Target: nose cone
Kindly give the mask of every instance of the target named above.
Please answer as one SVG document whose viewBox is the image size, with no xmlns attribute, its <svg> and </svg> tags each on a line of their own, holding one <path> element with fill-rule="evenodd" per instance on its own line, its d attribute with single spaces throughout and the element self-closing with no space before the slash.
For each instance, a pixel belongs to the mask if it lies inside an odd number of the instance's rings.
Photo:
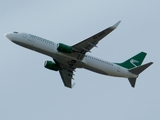
<svg viewBox="0 0 160 120">
<path fill-rule="evenodd" d="M 8 38 L 10 41 L 11 39 L 11 33 L 7 33 L 3 35 Z"/>
</svg>

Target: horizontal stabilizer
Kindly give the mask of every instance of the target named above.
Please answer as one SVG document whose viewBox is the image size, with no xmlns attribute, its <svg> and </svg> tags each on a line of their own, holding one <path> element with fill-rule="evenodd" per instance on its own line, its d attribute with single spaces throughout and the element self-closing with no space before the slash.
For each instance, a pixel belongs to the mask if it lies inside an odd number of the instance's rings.
<svg viewBox="0 0 160 120">
<path fill-rule="evenodd" d="M 154 63 L 152 62 L 145 64 L 131 69 L 129 71 L 134 74 L 138 75 L 151 65 Z"/>
<path fill-rule="evenodd" d="M 137 78 L 128 78 L 129 81 L 132 87 L 135 87 L 136 79 Z"/>
<path fill-rule="evenodd" d="M 134 74 L 138 75 L 151 65 L 154 63 L 152 62 L 145 64 L 131 69 L 129 71 Z M 138 78 L 128 78 L 129 81 L 132 87 L 135 87 L 136 79 Z"/>
</svg>

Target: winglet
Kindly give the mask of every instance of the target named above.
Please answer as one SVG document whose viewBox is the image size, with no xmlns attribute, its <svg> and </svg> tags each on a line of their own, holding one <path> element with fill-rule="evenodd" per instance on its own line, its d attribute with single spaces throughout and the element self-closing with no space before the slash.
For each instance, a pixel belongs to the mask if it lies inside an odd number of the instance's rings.
<svg viewBox="0 0 160 120">
<path fill-rule="evenodd" d="M 114 29 L 117 28 L 117 27 L 120 23 L 122 21 L 119 21 L 111 27 Z"/>
<path fill-rule="evenodd" d="M 76 83 L 73 83 L 71 88 L 73 88 L 74 87 Z"/>
</svg>

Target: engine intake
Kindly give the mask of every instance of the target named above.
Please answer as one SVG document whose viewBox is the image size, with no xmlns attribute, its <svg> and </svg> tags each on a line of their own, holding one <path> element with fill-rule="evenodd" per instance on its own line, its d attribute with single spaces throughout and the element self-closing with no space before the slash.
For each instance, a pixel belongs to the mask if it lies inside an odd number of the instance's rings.
<svg viewBox="0 0 160 120">
<path fill-rule="evenodd" d="M 50 70 L 58 71 L 59 69 L 58 65 L 55 63 L 51 61 L 45 61 L 44 66 L 46 68 Z"/>
<path fill-rule="evenodd" d="M 62 43 L 58 43 L 57 48 L 57 49 L 59 52 L 68 53 L 72 53 L 73 51 L 71 46 L 66 45 Z"/>
</svg>

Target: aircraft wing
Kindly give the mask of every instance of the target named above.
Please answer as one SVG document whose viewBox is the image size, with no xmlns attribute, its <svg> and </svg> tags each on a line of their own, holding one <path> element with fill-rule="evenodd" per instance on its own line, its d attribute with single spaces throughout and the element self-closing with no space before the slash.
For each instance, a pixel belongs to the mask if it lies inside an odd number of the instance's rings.
<svg viewBox="0 0 160 120">
<path fill-rule="evenodd" d="M 91 49 L 97 45 L 99 41 L 111 32 L 118 26 L 121 21 L 118 22 L 114 25 L 96 34 L 92 36 L 87 39 L 83 40 L 83 41 L 76 44 L 71 47 L 76 51 L 78 52 L 72 54 L 72 56 L 78 58 L 76 59 L 82 60 L 86 52 L 90 52 Z"/>
<path fill-rule="evenodd" d="M 69 88 L 72 88 L 72 75 L 66 70 L 59 70 L 60 75 L 65 86 Z"/>
<path fill-rule="evenodd" d="M 59 72 L 63 82 L 66 87 L 71 88 L 75 85 L 71 83 L 73 82 L 72 81 L 74 73 L 73 73 L 75 70 L 75 68 L 71 65 L 64 64 L 59 62 L 55 60 L 54 60 L 56 63 L 60 68 Z"/>
</svg>

